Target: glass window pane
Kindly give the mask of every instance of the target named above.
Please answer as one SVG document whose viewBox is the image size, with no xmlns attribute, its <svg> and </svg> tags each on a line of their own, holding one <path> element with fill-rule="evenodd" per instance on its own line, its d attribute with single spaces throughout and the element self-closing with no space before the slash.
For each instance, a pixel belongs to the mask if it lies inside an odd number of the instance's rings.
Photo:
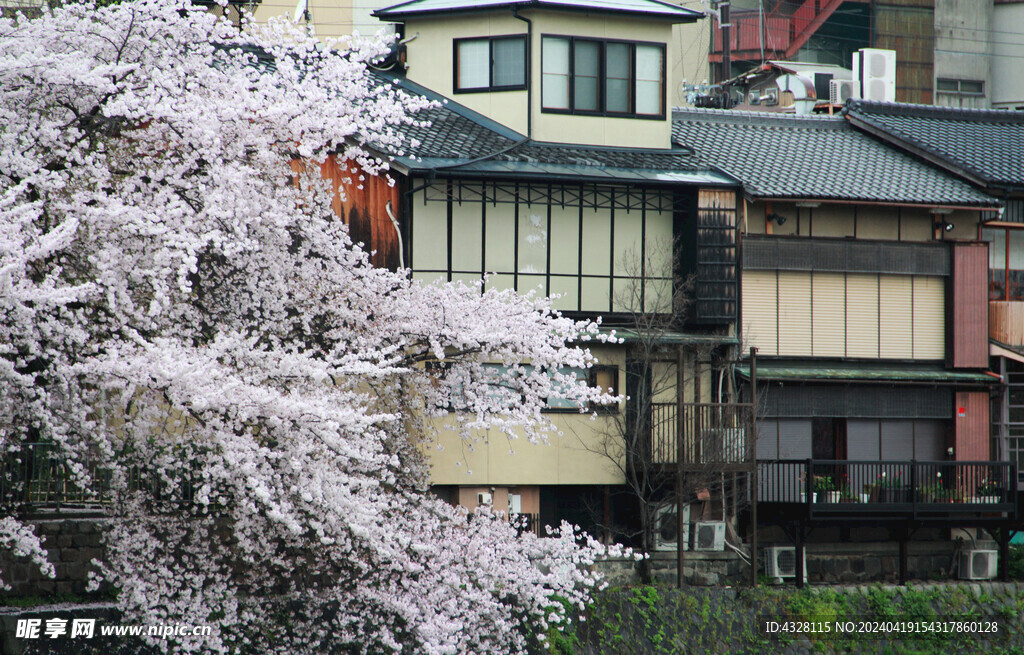
<svg viewBox="0 0 1024 655">
<path fill-rule="evenodd" d="M 466 89 L 485 88 L 489 86 L 489 68 L 490 64 L 489 45 L 487 39 L 468 41 L 461 41 L 458 45 L 458 89 Z"/>
<path fill-rule="evenodd" d="M 662 99 L 663 93 L 662 74 L 663 70 L 662 51 L 660 47 L 639 45 L 636 48 L 636 113 L 641 114 L 659 115 L 663 113 Z"/>
<path fill-rule="evenodd" d="M 521 38 L 495 40 L 492 47 L 494 60 L 493 64 L 492 85 L 496 87 L 513 86 L 520 86 L 525 84 L 525 40 Z"/>
<path fill-rule="evenodd" d="M 629 113 L 629 107 L 630 93 L 628 80 L 608 79 L 606 86 L 606 108 L 608 112 Z"/>
<path fill-rule="evenodd" d="M 957 80 L 951 79 L 947 79 L 939 78 L 936 82 L 936 87 L 938 91 L 950 91 L 954 92 L 958 91 L 958 85 Z"/>
<path fill-rule="evenodd" d="M 606 110 L 610 112 L 625 113 L 630 112 L 630 72 L 632 68 L 630 58 L 630 48 L 627 44 L 611 43 L 606 45 Z"/>
<path fill-rule="evenodd" d="M 592 42 L 576 41 L 574 48 L 574 85 L 573 108 L 577 110 L 594 111 L 599 110 L 599 86 L 598 81 L 600 44 Z"/>
<path fill-rule="evenodd" d="M 542 42 L 542 105 L 546 108 L 569 109 L 569 43 L 567 39 L 545 37 Z"/>
<path fill-rule="evenodd" d="M 975 80 L 960 80 L 960 90 L 962 93 L 977 94 L 983 94 L 983 82 Z"/>
</svg>

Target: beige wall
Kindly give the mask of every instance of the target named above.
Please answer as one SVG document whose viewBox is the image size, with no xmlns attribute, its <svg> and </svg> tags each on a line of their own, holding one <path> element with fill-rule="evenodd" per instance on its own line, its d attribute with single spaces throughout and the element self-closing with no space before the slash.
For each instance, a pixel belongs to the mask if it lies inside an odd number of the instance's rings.
<svg viewBox="0 0 1024 655">
<path fill-rule="evenodd" d="M 476 435 L 479 439 L 472 443 L 465 443 L 455 431 L 443 427 L 454 421 L 454 415 L 437 419 L 432 424 L 440 429 L 435 441 L 425 446 L 431 472 L 431 485 L 496 486 L 572 484 L 623 484 L 624 480 L 619 465 L 601 453 L 603 441 L 615 432 L 612 416 L 601 414 L 594 418 L 589 414 L 551 412 L 547 414 L 561 435 L 550 434 L 548 444 L 532 444 L 524 437 L 513 439 L 494 429 Z M 616 365 L 619 369 L 619 391 L 625 393 L 625 350 L 618 348 L 592 348 L 602 364 Z M 500 508 L 496 499 L 495 507 Z"/>
<path fill-rule="evenodd" d="M 945 281 L 943 277 L 748 270 L 744 272 L 742 296 L 744 341 L 758 347 L 762 355 L 936 360 L 945 358 Z"/>
<path fill-rule="evenodd" d="M 673 62 L 678 59 L 678 40 L 673 39 L 672 27 L 665 23 L 596 15 L 529 10 L 519 14 L 533 20 L 533 42 L 531 48 L 531 77 L 533 92 L 533 135 L 534 140 L 598 145 L 667 148 L 671 145 L 670 109 L 662 120 L 563 115 L 541 112 L 541 35 L 567 35 L 666 43 L 666 102 L 669 109 L 673 103 L 676 90 Z M 528 24 L 513 17 L 509 11 L 495 14 L 411 20 L 406 23 L 406 37 L 417 37 L 408 43 L 409 78 L 457 101 L 525 135 L 527 131 L 527 91 L 453 94 L 453 40 L 459 38 L 526 34 Z"/>
<path fill-rule="evenodd" d="M 816 207 L 798 207 L 794 202 L 746 202 L 746 233 L 818 237 L 854 237 L 862 239 L 921 241 L 934 240 L 934 215 L 926 208 L 824 203 Z M 977 240 L 979 213 L 967 210 L 959 210 L 937 217 L 954 225 L 953 229 L 940 235 L 941 239 Z M 774 221 L 766 223 L 767 213 L 773 213 L 786 217 L 785 223 L 780 226 Z"/>
</svg>

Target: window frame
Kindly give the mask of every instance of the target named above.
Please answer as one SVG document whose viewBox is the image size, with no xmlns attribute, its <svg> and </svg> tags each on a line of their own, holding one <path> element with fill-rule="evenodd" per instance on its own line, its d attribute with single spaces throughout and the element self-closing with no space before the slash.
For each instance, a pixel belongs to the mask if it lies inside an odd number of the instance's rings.
<svg viewBox="0 0 1024 655">
<path fill-rule="evenodd" d="M 985 81 L 972 79 L 951 78 L 937 77 L 935 83 L 935 92 L 943 94 L 978 97 L 985 97 Z M 964 83 L 972 84 L 976 84 L 980 86 L 980 91 L 964 90 L 963 87 Z M 944 83 L 947 85 L 955 85 L 956 89 L 950 88 L 943 89 L 939 86 Z"/>
<path fill-rule="evenodd" d="M 541 63 L 540 67 L 541 89 L 540 109 L 542 113 L 650 120 L 665 120 L 667 112 L 667 44 L 658 42 L 608 39 L 560 34 L 541 34 Z M 543 79 L 545 72 L 544 39 L 556 39 L 568 42 L 568 109 L 546 106 L 543 91 Z M 661 112 L 657 114 L 637 113 L 637 46 L 652 47 L 659 51 L 661 60 L 659 105 Z M 575 54 L 577 41 L 598 45 L 598 110 L 576 109 L 575 86 Z M 625 112 L 611 111 L 607 110 L 607 44 L 619 44 L 629 46 L 629 110 Z"/>
<path fill-rule="evenodd" d="M 453 39 L 453 94 L 479 93 L 526 90 L 528 85 L 530 52 L 527 34 L 511 34 L 496 36 L 470 37 Z M 488 46 L 489 65 L 488 70 L 488 86 L 466 88 L 459 87 L 460 62 L 459 51 L 461 43 L 486 41 Z M 520 40 L 523 44 L 523 54 L 522 63 L 523 83 L 516 85 L 505 85 L 497 86 L 493 85 L 495 64 L 494 53 L 494 42 L 507 40 Z"/>
</svg>

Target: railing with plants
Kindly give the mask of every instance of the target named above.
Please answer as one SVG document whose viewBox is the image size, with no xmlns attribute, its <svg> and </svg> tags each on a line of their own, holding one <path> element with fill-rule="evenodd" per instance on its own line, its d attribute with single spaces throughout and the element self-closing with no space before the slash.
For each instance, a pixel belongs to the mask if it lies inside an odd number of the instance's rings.
<svg viewBox="0 0 1024 655">
<path fill-rule="evenodd" d="M 869 504 L 872 508 L 914 513 L 1015 512 L 1015 492 L 1016 468 L 1011 462 L 980 461 L 864 461 L 807 459 L 803 460 L 758 460 L 758 501 L 768 503 L 793 503 L 809 505 L 812 512 L 859 512 Z"/>
</svg>

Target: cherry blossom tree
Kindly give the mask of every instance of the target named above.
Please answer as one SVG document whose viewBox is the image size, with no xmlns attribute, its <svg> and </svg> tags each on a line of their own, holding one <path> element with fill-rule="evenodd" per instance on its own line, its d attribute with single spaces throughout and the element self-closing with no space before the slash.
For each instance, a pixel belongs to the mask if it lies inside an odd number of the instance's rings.
<svg viewBox="0 0 1024 655">
<path fill-rule="evenodd" d="M 521 653 L 564 614 L 554 594 L 580 605 L 598 580 L 588 567 L 602 547 L 567 525 L 551 538 L 518 537 L 506 519 L 483 510 L 471 515 L 430 497 L 419 443 L 425 417 L 439 416 L 457 392 L 466 407 L 453 427 L 468 437 L 487 428 L 542 441 L 550 428 L 539 411 L 550 395 L 588 403 L 613 400 L 558 371 L 593 363 L 584 343 L 598 337 L 596 326 L 561 318 L 545 299 L 458 285 L 421 285 L 399 272 L 374 268 L 330 210 L 330 190 L 317 175 L 295 174 L 331 156 L 358 164 L 360 175 L 387 175 L 386 153 L 401 151 L 403 130 L 427 102 L 368 77 L 365 67 L 386 51 L 373 40 L 324 45 L 284 22 L 246 33 L 183 0 L 143 0 L 103 6 L 69 3 L 35 17 L 0 18 L 0 390 L 0 446 L 10 454 L 29 441 L 52 443 L 82 487 L 102 488 L 108 502 L 107 556 L 94 582 L 110 582 L 128 620 L 217 625 L 214 635 L 153 641 L 156 646 L 188 652 Z M 7 516 L 0 521 L 0 545 L 35 559 L 46 570 L 45 551 L 29 525 Z"/>
</svg>

